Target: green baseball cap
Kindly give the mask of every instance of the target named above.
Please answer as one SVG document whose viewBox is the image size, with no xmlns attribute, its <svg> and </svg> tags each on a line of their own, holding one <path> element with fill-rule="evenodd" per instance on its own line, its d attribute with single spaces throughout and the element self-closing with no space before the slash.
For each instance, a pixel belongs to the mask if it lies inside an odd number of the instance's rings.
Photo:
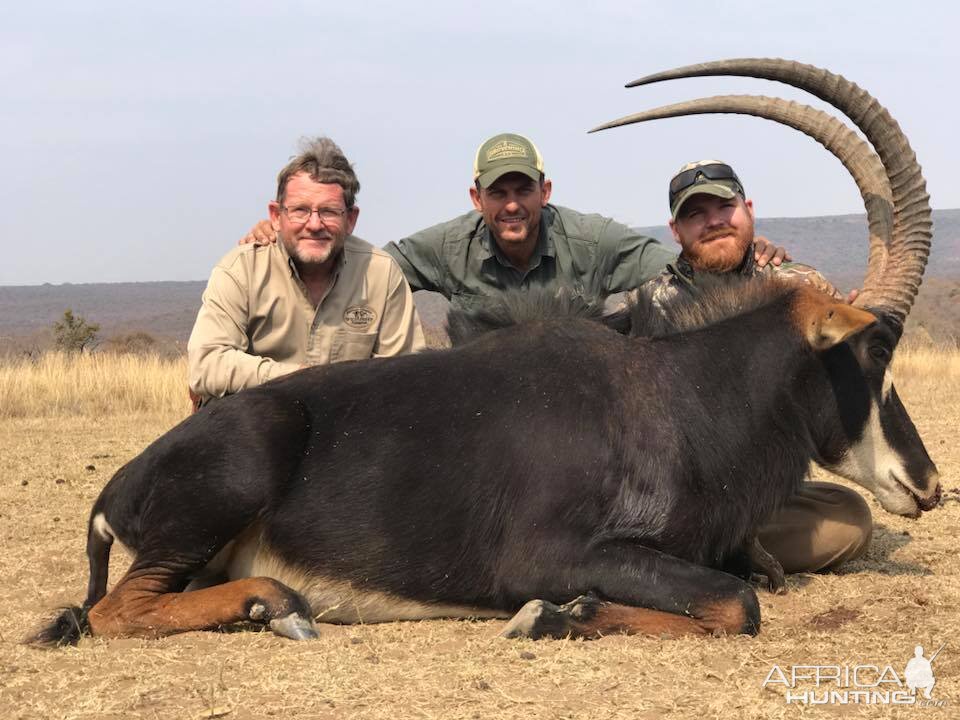
<svg viewBox="0 0 960 720">
<path fill-rule="evenodd" d="M 531 140 L 521 135 L 510 133 L 503 133 L 490 138 L 479 146 L 474 160 L 473 178 L 482 188 L 486 189 L 506 173 L 519 172 L 537 181 L 543 176 L 543 161 L 539 151 Z"/>
<path fill-rule="evenodd" d="M 671 179 L 669 187 L 669 201 L 673 220 L 677 219 L 678 214 L 683 205 L 690 197 L 700 194 L 707 194 L 729 200 L 737 195 L 745 197 L 743 186 L 734 170 L 727 164 L 717 160 L 702 160 L 685 164 Z"/>
</svg>

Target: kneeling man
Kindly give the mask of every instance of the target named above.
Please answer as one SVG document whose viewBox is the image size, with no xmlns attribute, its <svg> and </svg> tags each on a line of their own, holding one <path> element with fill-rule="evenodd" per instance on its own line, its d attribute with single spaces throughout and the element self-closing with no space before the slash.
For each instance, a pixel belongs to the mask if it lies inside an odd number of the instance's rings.
<svg viewBox="0 0 960 720">
<path fill-rule="evenodd" d="M 752 251 L 754 234 L 754 210 L 752 201 L 746 198 L 741 182 L 730 166 L 715 159 L 686 164 L 671 180 L 669 190 L 671 217 L 669 226 L 682 251 L 677 260 L 641 288 L 658 306 L 678 293 L 697 293 L 697 276 L 706 272 L 754 275 L 771 273 L 801 279 L 839 298 L 837 290 L 813 268 L 796 263 L 756 265 Z M 786 573 L 823 571 L 837 568 L 843 562 L 860 557 L 866 552 L 872 534 L 872 520 L 869 508 L 858 492 L 833 483 L 807 481 L 792 500 L 763 528 L 758 538 L 761 545 L 777 559 Z M 758 378 L 758 382 L 768 382 L 776 379 Z"/>
<path fill-rule="evenodd" d="M 426 345 L 409 286 L 395 260 L 386 253 L 352 235 L 360 211 L 354 200 L 360 186 L 352 167 L 337 145 L 326 137 L 305 142 L 301 152 L 279 173 L 276 199 L 268 203 L 270 221 L 280 240 L 275 244 L 237 246 L 218 263 L 211 274 L 188 345 L 188 365 L 190 392 L 202 402 L 252 387 L 306 366 L 413 352 Z"/>
</svg>

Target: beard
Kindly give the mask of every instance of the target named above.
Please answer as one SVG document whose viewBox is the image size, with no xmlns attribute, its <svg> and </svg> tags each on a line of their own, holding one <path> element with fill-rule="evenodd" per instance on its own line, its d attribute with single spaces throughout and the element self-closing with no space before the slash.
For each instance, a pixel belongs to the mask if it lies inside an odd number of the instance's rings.
<svg viewBox="0 0 960 720">
<path fill-rule="evenodd" d="M 690 247 L 684 249 L 683 254 L 695 270 L 719 273 L 724 273 L 732 271 L 740 267 L 753 242 L 753 228 L 752 224 L 739 230 L 731 226 L 715 229 L 706 234 Z M 734 238 L 734 242 L 718 242 L 721 238 L 730 237 Z"/>
<path fill-rule="evenodd" d="M 284 243 L 290 256 L 298 266 L 314 267 L 323 265 L 336 258 L 342 247 L 345 235 L 328 231 L 322 234 L 318 233 L 312 237 L 326 242 L 324 247 L 302 244 L 303 237 L 295 237 L 289 240 L 284 237 Z"/>
</svg>

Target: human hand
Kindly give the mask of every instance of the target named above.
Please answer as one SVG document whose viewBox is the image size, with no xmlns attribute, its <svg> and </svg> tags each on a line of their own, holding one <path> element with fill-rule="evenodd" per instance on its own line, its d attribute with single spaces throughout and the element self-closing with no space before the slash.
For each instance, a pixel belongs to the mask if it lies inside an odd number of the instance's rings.
<svg viewBox="0 0 960 720">
<path fill-rule="evenodd" d="M 780 247 L 773 244 L 764 236 L 756 236 L 754 240 L 754 256 L 758 267 L 762 268 L 770 263 L 778 267 L 785 261 L 790 261 L 792 258 L 786 248 Z"/>
<path fill-rule="evenodd" d="M 276 233 L 272 225 L 269 220 L 261 220 L 255 224 L 247 234 L 239 241 L 239 245 L 254 243 L 260 245 L 266 245 L 276 242 Z"/>
</svg>

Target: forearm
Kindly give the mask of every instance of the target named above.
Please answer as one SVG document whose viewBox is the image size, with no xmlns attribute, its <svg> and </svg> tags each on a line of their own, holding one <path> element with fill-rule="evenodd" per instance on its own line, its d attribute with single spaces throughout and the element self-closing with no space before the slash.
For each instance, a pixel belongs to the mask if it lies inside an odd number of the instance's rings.
<svg viewBox="0 0 960 720">
<path fill-rule="evenodd" d="M 206 397 L 218 397 L 256 386 L 299 368 L 299 364 L 289 362 L 289 355 L 284 356 L 285 363 L 260 355 L 257 349 L 251 353 L 251 342 L 248 336 L 250 313 L 247 288 L 249 284 L 240 265 L 236 274 L 218 266 L 211 275 L 188 344 L 188 381 L 192 391 Z"/>
<path fill-rule="evenodd" d="M 424 290 L 440 292 L 448 296 L 439 282 L 440 264 L 436 250 L 418 235 L 414 235 L 396 242 L 390 242 L 383 248 L 397 263 L 411 291 Z"/>
<path fill-rule="evenodd" d="M 270 380 L 297 370 L 301 367 L 298 363 L 278 362 L 265 357 L 249 354 L 238 348 L 225 345 L 206 345 L 188 349 L 188 374 L 190 390 L 204 397 L 219 397 L 262 384 Z"/>
<path fill-rule="evenodd" d="M 652 238 L 635 234 L 626 228 L 615 223 L 611 223 L 613 232 L 607 235 L 605 244 L 609 251 L 610 264 L 606 279 L 608 294 L 636 289 L 663 271 L 667 264 L 676 260 L 676 253 Z M 626 231 L 618 235 L 617 228 Z"/>
</svg>

